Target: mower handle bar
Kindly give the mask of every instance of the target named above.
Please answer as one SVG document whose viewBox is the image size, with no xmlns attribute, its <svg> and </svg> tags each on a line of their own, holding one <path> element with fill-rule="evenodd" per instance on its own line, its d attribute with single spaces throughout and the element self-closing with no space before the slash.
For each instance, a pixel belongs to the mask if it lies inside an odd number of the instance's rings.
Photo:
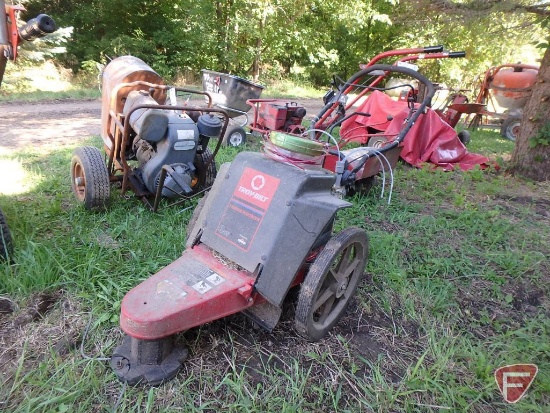
<svg viewBox="0 0 550 413">
<path fill-rule="evenodd" d="M 430 54 L 443 52 L 444 48 L 443 45 L 434 46 L 411 48 L 397 49 L 384 52 L 377 55 L 368 63 L 364 65 L 365 67 L 373 65 L 380 60 L 387 57 L 396 56 L 402 56 L 412 54 L 426 53 Z"/>
<path fill-rule="evenodd" d="M 425 98 L 418 109 L 424 111 L 425 108 L 431 105 L 431 99 L 435 93 L 435 87 L 428 79 L 416 71 L 402 66 L 379 64 L 366 67 L 358 72 L 349 79 L 321 110 L 316 117 L 312 120 L 313 129 L 328 129 L 331 125 L 324 128 L 322 126 L 332 113 L 338 109 L 343 95 L 347 95 L 362 77 L 371 73 L 378 76 L 373 80 L 371 84 L 366 87 L 364 91 L 360 93 L 350 102 L 346 102 L 346 110 L 355 104 L 360 98 L 366 94 L 369 89 L 373 91 L 375 87 L 389 72 L 397 72 L 407 75 L 423 84 L 426 88 Z M 408 131 L 410 127 L 405 130 Z"/>
<path fill-rule="evenodd" d="M 424 52 L 427 53 L 436 53 L 441 52 L 444 50 L 443 45 L 438 45 L 436 46 L 432 46 L 424 47 Z"/>
<path fill-rule="evenodd" d="M 462 58 L 466 57 L 466 52 L 464 51 L 460 51 L 456 52 L 451 52 L 448 54 L 448 58 Z"/>
</svg>

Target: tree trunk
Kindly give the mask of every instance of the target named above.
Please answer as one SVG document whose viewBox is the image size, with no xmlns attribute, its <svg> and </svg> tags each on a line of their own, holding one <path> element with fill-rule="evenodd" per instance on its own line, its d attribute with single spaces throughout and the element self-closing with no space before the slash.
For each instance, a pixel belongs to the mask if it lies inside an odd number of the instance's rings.
<svg viewBox="0 0 550 413">
<path fill-rule="evenodd" d="M 550 47 L 543 57 L 536 81 L 529 99 L 525 106 L 519 134 L 514 151 L 512 155 L 510 172 L 536 181 L 550 180 Z M 533 141 L 537 142 L 535 146 L 532 145 Z"/>
</svg>

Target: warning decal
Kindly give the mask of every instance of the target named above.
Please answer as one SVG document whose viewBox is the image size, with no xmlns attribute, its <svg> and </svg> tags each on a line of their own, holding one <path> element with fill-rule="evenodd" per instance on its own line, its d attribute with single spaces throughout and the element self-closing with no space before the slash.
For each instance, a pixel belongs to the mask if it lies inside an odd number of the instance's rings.
<svg viewBox="0 0 550 413">
<path fill-rule="evenodd" d="M 271 176 L 248 167 L 246 167 L 236 187 L 228 204 L 217 229 L 216 234 L 244 251 L 248 251 L 259 226 L 265 215 L 271 203 L 280 183 L 280 179 Z"/>
<path fill-rule="evenodd" d="M 196 261 L 191 260 L 187 260 L 185 267 L 181 268 L 181 271 L 174 271 L 181 282 L 190 287 L 201 294 L 204 294 L 227 280 L 211 269 Z M 172 284 L 170 287 L 175 288 Z"/>
</svg>

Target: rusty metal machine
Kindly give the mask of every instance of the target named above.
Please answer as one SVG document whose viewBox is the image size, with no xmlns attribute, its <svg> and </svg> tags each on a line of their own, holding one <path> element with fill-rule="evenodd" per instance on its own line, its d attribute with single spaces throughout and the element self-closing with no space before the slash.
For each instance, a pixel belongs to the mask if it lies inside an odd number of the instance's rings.
<svg viewBox="0 0 550 413">
<path fill-rule="evenodd" d="M 161 198 L 177 199 L 179 203 L 200 193 L 212 185 L 216 175 L 216 166 L 214 158 L 221 144 L 220 138 L 213 153 L 208 146 L 210 139 L 223 136 L 228 123 L 228 114 L 224 110 L 211 107 L 210 94 L 167 85 L 156 72 L 141 60 L 132 56 L 122 56 L 111 61 L 105 68 L 102 75 L 102 93 L 101 132 L 107 159 L 105 163 L 99 150 L 94 147 L 82 147 L 75 150 L 71 165 L 72 189 L 77 199 L 88 209 L 102 208 L 107 204 L 110 196 L 110 182 L 120 182 L 122 194 L 130 190 L 154 210 L 158 209 Z M 177 101 L 184 95 L 203 94 L 209 103 L 204 106 L 188 106 L 185 102 Z"/>
</svg>

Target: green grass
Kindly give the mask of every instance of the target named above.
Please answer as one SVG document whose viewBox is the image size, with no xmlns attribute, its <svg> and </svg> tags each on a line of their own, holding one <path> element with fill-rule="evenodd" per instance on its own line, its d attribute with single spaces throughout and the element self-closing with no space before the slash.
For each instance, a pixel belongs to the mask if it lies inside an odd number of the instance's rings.
<svg viewBox="0 0 550 413">
<path fill-rule="evenodd" d="M 193 210 L 176 207 L 152 213 L 136 198 L 125 198 L 115 189 L 109 210 L 91 214 L 78 205 L 70 190 L 69 168 L 71 148 L 45 154 L 29 149 L 4 155 L 4 160 L 18 162 L 27 176 L 20 192 L 0 195 L 0 204 L 8 220 L 15 242 L 14 265 L 0 264 L 0 293 L 17 301 L 19 308 L 13 316 L 0 319 L 0 335 L 5 345 L 1 355 L 0 410 L 19 412 L 185 411 L 282 412 L 344 411 L 405 412 L 544 412 L 550 403 L 550 300 L 550 231 L 548 227 L 548 184 L 528 183 L 496 170 L 448 173 L 398 166 L 391 205 L 379 198 L 381 186 L 377 185 L 367 195 L 350 198 L 354 206 L 339 213 L 337 230 L 353 225 L 366 229 L 370 237 L 370 256 L 365 277 L 348 312 L 329 337 L 318 343 L 306 343 L 294 333 L 291 304 L 273 334 L 253 329 L 241 314 L 185 332 L 178 338 L 188 345 L 192 353 L 175 380 L 157 388 L 123 388 L 105 362 L 81 357 L 79 347 L 91 313 L 92 319 L 84 345 L 84 353 L 92 357 L 108 357 L 121 338 L 118 322 L 121 299 L 128 290 L 178 257 L 184 249 L 185 228 Z M 507 405 L 498 392 L 493 376 L 494 369 L 510 363 L 538 363 L 539 374 L 525 397 L 515 405 Z M 491 132 L 473 133 L 470 149 L 484 153 L 504 164 L 513 146 Z M 55 298 L 51 307 L 29 322 L 22 321 L 46 294 Z M 231 160 L 239 150 L 223 149 L 217 164 Z M 66 351 L 58 351 L 63 340 L 67 340 Z M 89 142 L 100 147 L 98 137 Z"/>
<path fill-rule="evenodd" d="M 60 91 L 44 91 L 22 92 L 12 92 L 4 94 L 0 92 L 0 103 L 19 102 L 37 102 L 47 100 L 81 99 L 95 99 L 100 98 L 101 94 L 98 88 L 92 89 L 77 88 Z"/>
</svg>

